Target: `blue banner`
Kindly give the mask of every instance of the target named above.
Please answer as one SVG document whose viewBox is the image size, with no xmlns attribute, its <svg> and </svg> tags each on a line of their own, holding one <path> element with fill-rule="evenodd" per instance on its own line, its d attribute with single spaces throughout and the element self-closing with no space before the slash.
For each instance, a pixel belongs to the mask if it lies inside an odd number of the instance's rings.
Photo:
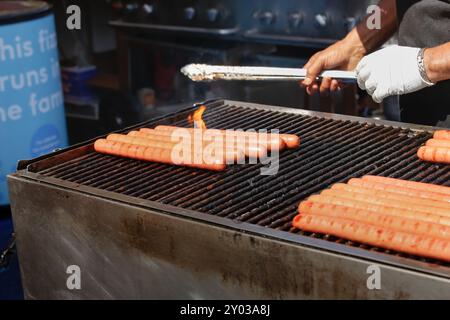
<svg viewBox="0 0 450 320">
<path fill-rule="evenodd" d="M 18 160 L 33 158 L 50 152 L 55 149 L 67 146 L 67 134 L 65 121 L 63 95 L 61 85 L 56 34 L 53 15 L 48 15 L 37 19 L 6 25 L 0 25 L 0 189 L 0 205 L 8 204 L 6 175 L 15 171 Z"/>
</svg>

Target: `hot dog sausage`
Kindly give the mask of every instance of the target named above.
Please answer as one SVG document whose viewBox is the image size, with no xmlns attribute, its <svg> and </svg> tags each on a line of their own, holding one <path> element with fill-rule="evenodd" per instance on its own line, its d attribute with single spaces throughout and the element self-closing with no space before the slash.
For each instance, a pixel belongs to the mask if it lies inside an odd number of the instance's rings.
<svg viewBox="0 0 450 320">
<path fill-rule="evenodd" d="M 417 154 L 419 158 L 420 159 L 424 161 L 434 162 L 441 163 L 450 164 L 450 149 L 446 148 L 434 147 L 427 146 L 423 146 L 418 149 Z"/>
<path fill-rule="evenodd" d="M 168 148 L 161 148 L 141 146 L 103 139 L 98 139 L 94 144 L 94 149 L 98 152 L 114 155 L 136 159 L 171 164 L 177 164 L 197 168 L 218 171 L 223 171 L 226 167 L 225 159 L 222 157 L 217 157 L 212 159 L 211 163 L 207 163 L 202 158 L 200 163 L 196 163 L 193 161 L 183 161 L 180 163 L 176 163 L 173 158 L 172 149 Z M 191 154 L 189 159 L 193 160 L 196 156 Z"/>
</svg>

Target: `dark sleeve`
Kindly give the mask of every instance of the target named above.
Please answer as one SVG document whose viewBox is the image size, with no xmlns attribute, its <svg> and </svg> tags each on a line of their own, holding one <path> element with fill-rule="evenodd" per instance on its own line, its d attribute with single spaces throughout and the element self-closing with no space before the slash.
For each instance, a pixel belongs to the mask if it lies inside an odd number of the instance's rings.
<svg viewBox="0 0 450 320">
<path fill-rule="evenodd" d="M 450 41 L 450 0 L 422 0 L 420 1 L 415 1 L 403 14 L 401 21 L 399 18 L 399 45 L 417 47 L 433 47 Z M 406 0 L 398 0 L 397 4 L 401 3 Z"/>
</svg>

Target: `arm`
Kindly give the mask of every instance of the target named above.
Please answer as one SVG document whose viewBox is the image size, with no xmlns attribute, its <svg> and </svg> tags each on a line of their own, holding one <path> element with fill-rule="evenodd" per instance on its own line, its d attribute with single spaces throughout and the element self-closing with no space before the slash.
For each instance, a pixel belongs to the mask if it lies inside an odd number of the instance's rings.
<svg viewBox="0 0 450 320">
<path fill-rule="evenodd" d="M 368 54 L 376 50 L 382 45 L 394 34 L 398 27 L 396 0 L 381 0 L 378 5 L 381 10 L 381 29 L 368 29 L 368 20 L 371 16 L 368 16 L 353 30 L 346 36 L 351 38 L 353 43 L 356 43 L 363 48 L 364 55 Z"/>
<path fill-rule="evenodd" d="M 315 79 L 322 70 L 329 69 L 354 70 L 359 61 L 367 54 L 375 50 L 387 40 L 391 37 L 397 28 L 396 0 L 381 0 L 378 5 L 381 10 L 381 28 L 372 30 L 367 28 L 367 20 L 371 17 L 368 16 L 344 38 L 326 49 L 315 54 L 307 63 L 304 67 L 307 71 L 307 77 L 301 84 L 307 87 L 307 92 L 311 94 L 320 88 Z M 320 92 L 335 91 L 339 86 L 339 81 L 325 78 L 321 81 Z"/>
<path fill-rule="evenodd" d="M 424 62 L 426 71 L 428 76 L 430 80 L 434 83 L 441 81 L 450 79 L 450 41 L 444 44 L 433 48 L 426 49 L 424 55 Z"/>
</svg>

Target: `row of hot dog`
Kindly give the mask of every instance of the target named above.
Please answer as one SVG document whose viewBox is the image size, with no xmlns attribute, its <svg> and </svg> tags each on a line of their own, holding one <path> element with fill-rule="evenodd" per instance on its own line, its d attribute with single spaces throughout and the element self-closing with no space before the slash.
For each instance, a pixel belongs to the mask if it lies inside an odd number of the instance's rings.
<svg viewBox="0 0 450 320">
<path fill-rule="evenodd" d="M 360 179 L 350 179 L 347 184 L 335 184 L 328 189 L 301 202 L 298 208 L 299 214 L 293 219 L 293 226 L 305 231 L 331 235 L 365 244 L 406 253 L 450 262 L 450 187 L 436 185 L 375 176 L 365 176 Z M 450 164 L 450 130 L 438 130 L 416 153 L 422 161 Z"/>
<path fill-rule="evenodd" d="M 450 261 L 450 187 L 375 176 L 365 176 L 360 179 L 352 179 L 346 184 L 336 184 L 316 195 L 312 196 L 300 203 L 298 208 L 299 214 L 293 219 L 293 225 L 301 230 L 323 234 L 327 234 L 374 246 L 420 256 Z"/>
<path fill-rule="evenodd" d="M 110 134 L 104 139 L 100 139 L 95 142 L 94 149 L 98 152 L 141 160 L 194 167 L 204 169 L 220 171 L 225 169 L 227 164 L 240 163 L 245 157 L 260 158 L 267 156 L 268 152 L 281 151 L 287 148 L 297 148 L 300 144 L 300 139 L 297 135 L 287 134 L 249 132 L 229 130 L 181 128 L 161 125 L 153 129 L 143 128 L 138 131 L 132 131 L 127 134 Z"/>
</svg>

